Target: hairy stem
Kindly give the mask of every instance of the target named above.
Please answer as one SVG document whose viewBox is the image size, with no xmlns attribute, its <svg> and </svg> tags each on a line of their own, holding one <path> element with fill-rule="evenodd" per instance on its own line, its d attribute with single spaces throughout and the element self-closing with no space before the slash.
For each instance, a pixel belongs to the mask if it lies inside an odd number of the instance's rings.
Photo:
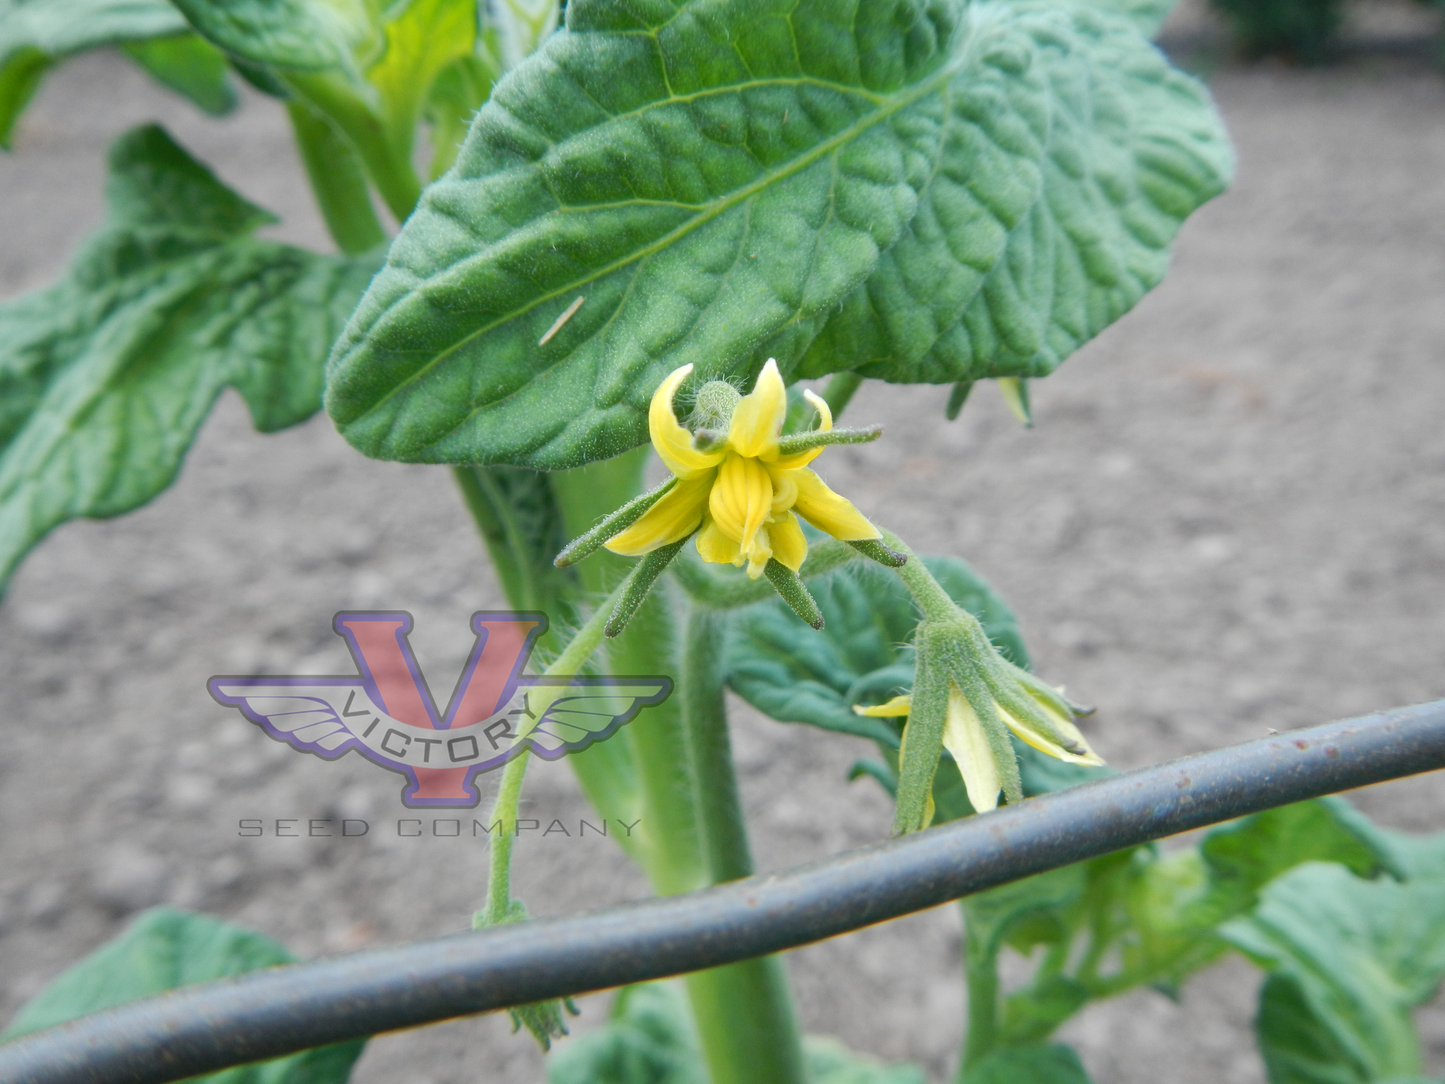
<svg viewBox="0 0 1445 1084">
<path fill-rule="evenodd" d="M 997 1037 L 1000 986 L 997 968 L 997 956 L 972 933 L 975 924 L 968 922 L 967 901 L 961 901 L 965 923 L 965 950 L 964 969 L 967 993 L 967 1026 L 962 1061 L 957 1078 L 958 1084 L 963 1084 L 967 1072 L 975 1067 L 994 1047 Z"/>
<path fill-rule="evenodd" d="M 485 921 L 487 925 L 500 924 L 507 917 L 511 900 L 510 887 L 510 866 L 522 785 L 531 753 L 524 751 L 506 764 L 489 823 L 497 833 L 491 845 Z M 606 623 L 627 585 L 624 581 L 604 600 L 557 658 L 544 672 L 547 676 L 570 676 L 578 673 L 603 641 Z"/>
<path fill-rule="evenodd" d="M 451 469 L 492 559 L 494 569 L 511 604 L 522 610 L 536 610 L 542 607 L 542 590 L 530 570 L 526 544 L 517 521 L 516 512 L 484 467 L 458 466 Z"/>
<path fill-rule="evenodd" d="M 414 209 L 421 192 L 421 184 L 409 160 L 394 147 L 388 139 L 381 119 L 366 101 L 339 75 L 332 73 L 290 72 L 284 78 L 290 87 L 335 125 L 355 149 L 382 198 L 398 221 L 404 221 Z"/>
<path fill-rule="evenodd" d="M 340 250 L 347 254 L 358 254 L 379 246 L 387 239 L 373 207 L 364 172 L 352 148 L 331 123 L 304 102 L 292 99 L 287 106 L 298 150 L 328 231 Z"/>
<path fill-rule="evenodd" d="M 800 1037 L 785 972 L 779 957 L 767 957 L 687 975 L 687 989 L 713 1084 L 802 1084 L 806 1080 Z M 695 797 L 709 882 L 715 884 L 752 875 L 753 868 L 731 752 L 720 659 L 723 633 L 721 615 L 694 606 L 688 609 L 679 692 L 693 766 Z"/>
<path fill-rule="evenodd" d="M 883 529 L 883 541 L 892 549 L 908 558 L 907 562 L 896 569 L 898 574 L 913 596 L 926 618 L 936 620 L 958 619 L 960 615 L 967 616 L 937 582 L 924 564 L 905 543 L 890 531 Z"/>
</svg>

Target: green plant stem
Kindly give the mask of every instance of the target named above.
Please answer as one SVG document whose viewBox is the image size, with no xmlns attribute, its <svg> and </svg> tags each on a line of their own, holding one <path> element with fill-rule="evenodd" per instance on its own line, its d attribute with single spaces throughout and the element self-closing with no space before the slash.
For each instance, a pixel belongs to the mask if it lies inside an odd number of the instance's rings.
<svg viewBox="0 0 1445 1084">
<path fill-rule="evenodd" d="M 716 884 L 749 876 L 754 873 L 731 751 L 720 659 L 724 629 L 719 615 L 698 607 L 688 607 L 679 693 L 694 767 L 698 817 L 707 858 L 709 883 Z"/>
<path fill-rule="evenodd" d="M 486 925 L 498 925 L 507 918 L 511 901 L 510 886 L 510 866 L 522 784 L 531 753 L 524 751 L 506 764 L 489 822 L 496 834 L 491 844 L 485 921 Z M 627 585 L 623 582 L 604 600 L 557 658 L 544 672 L 547 676 L 569 676 L 579 673 L 603 640 L 606 623 Z"/>
<path fill-rule="evenodd" d="M 765 957 L 689 975 L 685 981 L 713 1084 L 803 1084 L 806 1078 L 800 1037 L 785 972 L 779 957 Z M 689 607 L 684 642 L 679 695 L 692 761 L 696 803 L 709 881 L 714 884 L 749 876 L 753 869 L 731 751 L 720 661 L 723 633 L 723 616 L 695 606 Z"/>
<path fill-rule="evenodd" d="M 542 587 L 529 572 L 525 543 L 513 509 L 484 467 L 458 466 L 451 470 L 491 557 L 496 574 L 510 603 L 520 610 L 543 609 L 544 593 Z"/>
<path fill-rule="evenodd" d="M 927 619 L 938 620 L 956 620 L 961 615 L 967 616 L 937 582 L 924 564 L 905 543 L 890 531 L 883 529 L 882 533 L 884 542 L 891 548 L 907 557 L 907 562 L 895 570 L 907 587 Z"/>
<path fill-rule="evenodd" d="M 373 109 L 341 75 L 333 73 L 290 72 L 284 77 L 287 85 L 330 120 L 350 142 L 360 157 L 383 200 L 399 222 L 404 221 L 414 208 L 421 192 L 421 183 L 409 160 L 388 141 L 383 122 Z"/>
<path fill-rule="evenodd" d="M 677 650 L 677 631 L 669 585 L 664 580 L 621 635 L 607 647 L 614 673 L 677 672 L 680 686 L 668 702 L 650 709 L 623 730 L 637 765 L 643 808 L 644 868 L 659 894 L 674 894 L 750 875 L 752 865 L 730 748 L 719 658 L 722 632 L 721 616 L 700 607 L 688 607 L 680 659 Z M 712 1084 L 805 1084 L 802 1048 L 785 972 L 778 957 L 768 957 L 688 975 L 685 982 Z M 630 465 L 621 458 L 553 477 L 569 535 L 579 534 L 642 488 L 642 457 Z M 604 586 L 629 565 L 611 554 L 597 554 L 578 566 L 584 583 L 594 591 Z"/>
<path fill-rule="evenodd" d="M 827 404 L 835 419 L 841 415 L 858 389 L 862 384 L 865 378 L 855 372 L 842 372 L 833 374 L 822 393 L 822 397 Z"/>
<path fill-rule="evenodd" d="M 484 912 L 486 926 L 500 925 L 507 917 L 511 900 L 510 885 L 510 869 L 522 784 L 531 753 L 525 751 L 506 764 L 488 823 L 495 834 L 490 846 L 486 905 Z"/>
<path fill-rule="evenodd" d="M 976 924 L 969 921 L 967 901 L 960 901 L 965 923 L 965 947 L 964 970 L 967 993 L 967 1029 L 962 1060 L 957 1077 L 958 1084 L 963 1084 L 967 1073 L 994 1049 L 997 1037 L 1000 986 L 997 968 L 997 954 L 988 952 L 988 946 L 979 942 L 972 932 Z"/>
<path fill-rule="evenodd" d="M 353 150 L 332 124 L 302 101 L 293 99 L 286 104 L 300 156 L 329 233 L 343 254 L 360 254 L 386 242 L 386 236 L 372 206 L 364 172 Z"/>
<path fill-rule="evenodd" d="M 641 816 L 639 860 L 657 892 L 664 895 L 689 891 L 707 884 L 693 799 L 693 789 L 679 697 L 674 696 L 641 714 L 620 733 L 634 768 Z M 625 455 L 551 476 L 568 536 L 578 535 L 642 491 L 648 449 L 642 448 Z M 662 583 L 619 635 L 606 646 L 610 672 L 618 674 L 677 673 L 678 637 L 668 584 Z M 595 554 L 577 568 L 584 589 L 593 594 L 609 591 L 634 566 L 627 560 L 607 552 Z"/>
</svg>

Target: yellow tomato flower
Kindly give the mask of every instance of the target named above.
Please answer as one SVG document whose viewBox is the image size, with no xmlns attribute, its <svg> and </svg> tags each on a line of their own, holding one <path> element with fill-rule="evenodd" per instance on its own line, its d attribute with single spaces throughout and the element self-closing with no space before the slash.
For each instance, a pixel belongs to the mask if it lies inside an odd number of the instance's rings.
<svg viewBox="0 0 1445 1084">
<path fill-rule="evenodd" d="M 677 421 L 673 411 L 674 394 L 694 368 L 688 364 L 672 372 L 656 390 L 650 405 L 649 428 L 653 446 L 677 480 L 673 487 L 632 525 L 606 542 L 606 548 L 624 556 L 641 556 L 697 533 L 696 548 L 705 561 L 745 566 L 749 577 L 759 579 L 771 559 L 797 573 L 807 553 L 807 542 L 796 516 L 842 541 L 880 540 L 881 532 L 807 466 L 823 449 L 817 446 L 788 456 L 781 453 L 779 439 L 787 409 L 786 389 L 775 361 L 769 358 L 750 394 L 743 396 L 719 381 L 704 386 L 698 402 L 726 426 L 726 439 L 708 429 L 706 417 L 696 435 Z M 832 414 L 824 400 L 810 392 L 803 393 L 820 416 L 820 433 L 832 429 Z"/>
</svg>

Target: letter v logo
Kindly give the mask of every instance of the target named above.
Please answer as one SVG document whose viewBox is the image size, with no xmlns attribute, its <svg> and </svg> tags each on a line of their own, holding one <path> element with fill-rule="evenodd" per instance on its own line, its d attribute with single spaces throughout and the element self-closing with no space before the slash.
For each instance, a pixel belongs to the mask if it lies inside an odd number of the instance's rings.
<svg viewBox="0 0 1445 1084">
<path fill-rule="evenodd" d="M 408 807 L 475 807 L 481 799 L 474 778 L 529 750 L 552 760 L 607 738 L 645 706 L 664 700 L 673 687 L 667 677 L 590 677 L 525 675 L 523 671 L 535 642 L 548 626 L 545 614 L 530 612 L 477 612 L 470 621 L 476 640 L 443 716 L 439 712 L 407 637 L 413 626 L 410 613 L 360 611 L 336 613 L 332 627 L 346 640 L 358 670 L 356 675 L 304 677 L 213 677 L 207 687 L 221 704 L 237 707 L 275 739 L 330 760 L 353 750 L 408 779 L 401 798 Z"/>
</svg>

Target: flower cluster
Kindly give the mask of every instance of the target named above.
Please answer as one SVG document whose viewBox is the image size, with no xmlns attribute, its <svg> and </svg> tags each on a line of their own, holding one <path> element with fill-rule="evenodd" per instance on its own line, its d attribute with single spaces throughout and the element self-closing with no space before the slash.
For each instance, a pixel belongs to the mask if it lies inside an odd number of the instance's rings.
<svg viewBox="0 0 1445 1084">
<path fill-rule="evenodd" d="M 607 549 L 622 555 L 641 556 L 695 534 L 697 551 L 705 561 L 746 567 L 749 578 L 759 579 L 771 559 L 797 573 L 807 553 L 807 543 L 797 517 L 842 541 L 878 540 L 882 533 L 848 501 L 831 490 L 808 465 L 824 450 L 821 443 L 786 455 L 779 440 L 787 410 L 787 392 L 775 361 L 769 358 L 750 394 L 743 396 L 725 382 L 710 382 L 699 391 L 692 432 L 677 421 L 672 403 L 677 390 L 694 368 L 689 364 L 672 372 L 654 393 L 649 412 L 649 430 L 654 447 L 677 483 L 631 526 L 605 543 Z M 833 430 L 832 414 L 825 401 L 811 392 L 803 393 L 820 417 L 819 434 Z"/>
</svg>

